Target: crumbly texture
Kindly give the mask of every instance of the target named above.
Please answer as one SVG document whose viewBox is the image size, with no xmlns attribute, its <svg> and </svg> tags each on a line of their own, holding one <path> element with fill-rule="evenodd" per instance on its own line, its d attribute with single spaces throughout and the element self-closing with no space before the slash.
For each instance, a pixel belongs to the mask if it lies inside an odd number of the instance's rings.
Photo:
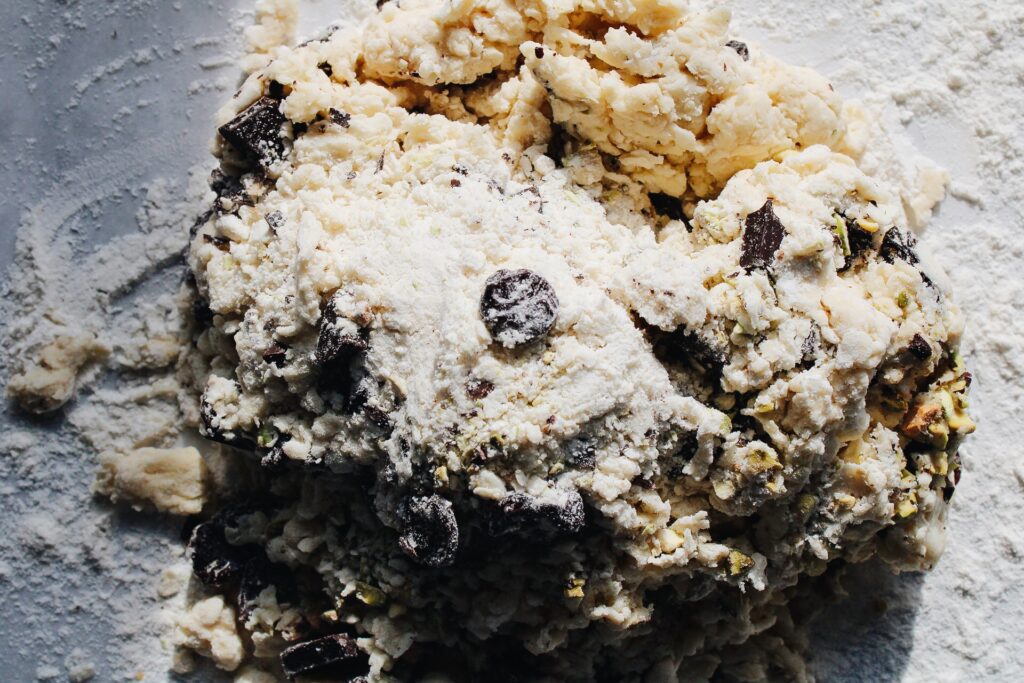
<svg viewBox="0 0 1024 683">
<path fill-rule="evenodd" d="M 293 578 L 264 578 L 255 597 L 217 575 L 207 588 L 237 597 L 261 661 L 340 622 L 368 655 L 373 680 L 510 669 L 527 678 L 593 679 L 600 670 L 622 681 L 691 670 L 735 672 L 754 666 L 802 675 L 798 661 L 766 631 L 788 618 L 785 607 L 800 576 L 820 574 L 833 560 L 858 561 L 876 554 L 897 568 L 930 568 L 942 552 L 946 504 L 960 474 L 956 447 L 973 426 L 965 411 L 969 378 L 956 352 L 964 323 L 942 272 L 918 252 L 899 198 L 857 168 L 837 97 L 820 77 L 729 42 L 726 13 L 691 15 L 672 3 L 517 7 L 499 2 L 386 4 L 368 23 L 294 49 L 279 49 L 220 115 L 222 169 L 214 176 L 215 206 L 195 227 L 189 258 L 195 281 L 193 352 L 182 368 L 202 394 L 197 411 L 203 434 L 232 448 L 250 472 L 232 493 L 249 501 L 206 522 L 224 536 L 230 563 L 269 562 Z M 731 661 L 728 643 L 765 639 L 760 662 Z M 299 568 L 313 569 L 319 580 L 293 585 Z M 192 550 L 209 576 L 209 546 Z M 259 548 L 237 560 L 231 547 Z M 491 297 L 491 284 L 505 280 L 502 296 Z"/>
<path fill-rule="evenodd" d="M 74 394 L 79 375 L 86 368 L 107 358 L 111 349 L 99 340 L 95 334 L 81 330 L 67 330 L 39 349 L 31 362 L 11 377 L 7 385 L 7 395 L 18 402 L 26 410 L 39 414 L 53 412 L 66 404 Z"/>
<path fill-rule="evenodd" d="M 108 498 L 115 503 L 121 501 L 139 508 L 150 505 L 162 512 L 179 515 L 195 515 L 201 512 L 206 502 L 206 489 L 207 469 L 204 460 L 197 449 L 188 447 L 171 449 L 143 448 L 126 453 L 107 452 L 100 455 L 94 490 L 97 494 Z"/>
<path fill-rule="evenodd" d="M 212 660 L 217 667 L 229 671 L 233 671 L 238 668 L 244 657 L 244 648 L 236 628 L 235 611 L 231 606 L 227 605 L 222 597 L 215 596 L 195 602 L 189 610 L 177 619 L 173 636 L 174 642 Z"/>
</svg>

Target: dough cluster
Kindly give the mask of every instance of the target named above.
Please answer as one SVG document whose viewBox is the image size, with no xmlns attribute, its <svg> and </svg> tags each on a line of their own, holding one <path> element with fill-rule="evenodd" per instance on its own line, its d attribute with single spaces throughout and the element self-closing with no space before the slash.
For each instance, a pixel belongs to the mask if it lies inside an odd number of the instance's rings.
<svg viewBox="0 0 1024 683">
<path fill-rule="evenodd" d="M 332 666 L 377 680 L 656 680 L 801 672 L 789 606 L 803 584 L 835 563 L 879 555 L 896 568 L 930 568 L 941 552 L 946 504 L 960 472 L 957 445 L 973 426 L 964 412 L 969 379 L 956 352 L 963 323 L 942 272 L 917 251 L 897 197 L 859 170 L 847 145 L 842 104 L 822 76 L 778 62 L 729 34 L 727 12 L 691 13 L 678 1 L 404 0 L 385 4 L 367 21 L 298 47 L 273 49 L 221 115 L 212 209 L 195 224 L 189 256 L 195 329 L 183 369 L 198 394 L 193 416 L 205 436 L 222 444 L 233 468 L 219 491 L 207 492 L 190 549 L 197 576 L 220 615 L 233 604 L 248 651 L 218 660 L 228 669 L 248 660 L 271 675 L 324 675 Z M 217 645 L 193 632 L 201 651 L 217 656 Z"/>
</svg>

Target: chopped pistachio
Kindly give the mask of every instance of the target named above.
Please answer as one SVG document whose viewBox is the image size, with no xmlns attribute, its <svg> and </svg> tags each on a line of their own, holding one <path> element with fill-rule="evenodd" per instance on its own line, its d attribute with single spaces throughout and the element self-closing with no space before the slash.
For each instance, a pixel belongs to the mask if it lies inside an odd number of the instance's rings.
<svg viewBox="0 0 1024 683">
<path fill-rule="evenodd" d="M 835 214 L 834 217 L 835 224 L 833 230 L 839 239 L 839 240 L 843 255 L 848 257 L 852 253 L 849 240 L 849 236 L 845 221 L 839 214 Z"/>
<path fill-rule="evenodd" d="M 776 409 L 775 402 L 769 401 L 767 402 L 755 404 L 754 408 L 754 412 L 760 414 L 770 413 Z"/>
<path fill-rule="evenodd" d="M 382 605 L 386 600 L 386 596 L 380 589 L 363 582 L 357 582 L 355 595 L 360 601 L 369 606 L 374 607 Z"/>
<path fill-rule="evenodd" d="M 901 499 L 896 506 L 896 512 L 899 517 L 903 519 L 909 517 L 917 512 L 918 508 L 916 504 L 916 494 L 911 493 L 909 497 Z"/>
<path fill-rule="evenodd" d="M 844 507 L 849 509 L 854 507 L 857 501 L 855 497 L 849 494 L 841 494 L 836 496 L 836 504 L 839 506 Z"/>
<path fill-rule="evenodd" d="M 564 590 L 565 597 L 571 599 L 580 599 L 584 597 L 584 587 L 586 583 L 585 579 L 573 577 L 569 580 L 568 584 Z"/>
<path fill-rule="evenodd" d="M 264 423 L 259 429 L 257 436 L 257 445 L 263 448 L 268 448 L 272 446 L 276 443 L 279 436 L 278 430 L 272 425 L 268 423 Z"/>
<path fill-rule="evenodd" d="M 447 485 L 449 481 L 447 466 L 442 465 L 437 467 L 434 471 L 434 475 L 435 481 L 442 485 Z"/>
<path fill-rule="evenodd" d="M 805 493 L 801 493 L 797 499 L 797 508 L 802 517 L 808 517 L 817 504 L 817 499 L 813 494 Z"/>
<path fill-rule="evenodd" d="M 736 576 L 750 569 L 755 564 L 752 558 L 736 550 L 729 551 L 728 559 L 729 563 L 729 572 L 731 576 Z"/>
<path fill-rule="evenodd" d="M 910 302 L 909 294 L 905 291 L 901 291 L 897 297 L 896 301 L 898 306 L 902 309 L 907 308 Z"/>
<path fill-rule="evenodd" d="M 782 466 L 774 454 L 766 449 L 759 448 L 751 451 L 747 457 L 749 463 L 754 471 L 761 472 L 776 469 L 780 469 Z"/>
</svg>

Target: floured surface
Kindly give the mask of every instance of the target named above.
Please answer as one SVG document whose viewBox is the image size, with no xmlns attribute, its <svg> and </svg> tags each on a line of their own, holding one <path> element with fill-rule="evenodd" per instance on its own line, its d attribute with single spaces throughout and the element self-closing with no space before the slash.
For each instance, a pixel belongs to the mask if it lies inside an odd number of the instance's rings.
<svg viewBox="0 0 1024 683">
<path fill-rule="evenodd" d="M 934 589 L 937 598 L 942 599 L 937 604 L 937 609 L 942 609 L 942 614 L 936 614 L 936 621 L 935 619 L 936 628 L 940 628 L 948 617 L 946 612 L 965 614 L 963 618 L 967 619 L 972 613 L 970 609 L 964 610 L 949 609 L 948 599 L 949 589 L 941 585 L 937 585 Z M 999 318 L 999 326 L 993 330 L 992 337 L 996 339 L 1003 338 L 1012 338 L 1008 332 L 1014 329 L 1015 322 L 1011 319 Z M 1006 169 L 1012 169 L 1013 162 L 1012 158 L 1004 163 L 993 164 L 992 162 L 998 160 L 990 157 L 985 159 L 985 164 L 982 168 L 983 172 L 987 169 L 993 169 L 998 172 L 1001 176 L 1005 176 L 1011 172 Z M 986 652 L 986 656 L 994 658 L 998 658 L 1001 652 L 1003 657 L 1007 657 L 1012 656 L 1013 650 L 1008 650 L 1004 647 L 1002 651 L 999 647 L 989 648 L 982 647 L 977 649 L 980 652 Z M 953 662 L 946 661 L 943 668 L 956 671 L 956 666 L 964 667 L 963 661 L 957 654 L 950 654 L 946 656 L 953 657 Z M 946 647 L 942 648 L 944 652 L 949 652 L 954 653 L 965 648 L 964 641 L 958 639 L 956 642 L 947 643 Z M 1012 282 L 1012 279 L 1004 279 L 1002 288 L 989 287 L 986 293 L 990 300 L 992 296 L 1002 296 L 999 292 L 1007 292 L 1006 282 Z M 930 641 L 926 638 L 922 638 L 918 640 L 918 654 L 923 658 L 922 662 L 928 659 L 926 655 L 928 651 L 922 649 L 925 644 Z M 973 450 L 984 455 L 990 453 L 1002 453 L 1006 450 L 999 450 L 993 446 L 982 451 L 976 444 Z M 983 565 L 988 563 L 990 557 L 997 556 L 998 552 L 994 550 L 986 555 L 979 555 L 978 563 Z M 1008 482 L 1009 486 L 1014 486 L 1016 481 L 1013 476 L 1005 476 L 1000 478 L 1001 481 Z M 916 671 L 913 669 L 908 669 L 907 678 L 913 680 L 915 675 L 920 675 L 920 671 Z M 966 488 L 966 484 L 962 494 L 958 494 L 958 496 L 965 494 L 961 500 L 968 498 L 972 495 L 971 489 Z M 1019 495 L 1019 490 L 1013 490 L 1012 489 L 1002 493 L 1003 496 L 1007 497 L 1015 495 Z M 928 591 L 935 582 L 934 577 L 925 582 L 925 590 Z M 946 557 L 945 563 L 939 566 L 948 569 L 952 569 L 950 559 L 950 557 Z M 998 377 L 997 373 L 1001 371 L 998 367 L 991 367 L 989 371 L 992 376 Z M 975 489 L 973 494 L 981 498 L 985 498 L 985 493 L 978 489 Z M 1014 187 L 1014 179 L 1018 177 L 1011 174 L 1008 177 L 1010 188 Z M 900 60 L 900 68 L 905 68 L 905 64 L 913 61 L 909 58 Z M 999 228 L 991 227 L 984 227 L 988 231 L 996 231 L 992 234 L 998 235 Z M 1004 26 L 1009 25 L 1013 25 L 1013 23 L 1004 18 L 1000 24 Z M 742 8 L 738 13 L 738 19 L 742 22 L 744 18 L 744 14 Z M 973 485 L 980 487 L 981 484 L 976 473 Z M 773 15 L 775 21 L 782 21 L 778 18 L 781 14 L 781 10 Z M 825 66 L 822 70 L 833 76 L 832 70 Z M 839 85 L 842 86 L 841 73 L 836 74 Z M 927 625 L 919 619 L 918 628 L 923 628 Z M 984 605 L 984 601 L 976 600 L 971 604 Z M 60 666 L 59 658 L 57 658 L 51 666 Z M 1015 601 L 1004 596 L 1003 599 L 1007 600 L 1007 604 L 1011 604 Z M 960 25 L 971 25 L 972 22 L 966 21 L 961 21 Z M 1001 461 L 994 459 L 994 465 L 998 467 Z M 954 180 L 954 191 L 958 191 L 959 187 Z M 987 300 L 979 294 L 976 300 Z M 912 106 L 915 101 L 920 101 L 912 98 L 909 100 Z M 962 190 L 960 193 L 966 196 L 968 190 Z M 962 269 L 960 272 L 961 279 L 965 279 Z M 1007 367 L 1012 367 L 1012 360 L 1009 360 Z M 980 183 L 977 184 L 983 191 L 984 185 Z M 957 544 L 957 541 L 954 537 L 953 544 L 954 548 Z M 995 118 L 996 124 L 1000 121 L 997 115 Z M 983 259 L 979 259 L 983 264 L 988 258 Z M 155 410 L 154 415 L 159 414 L 160 410 Z M 970 627 L 971 623 L 966 623 L 964 627 Z M 109 437 L 99 437 L 100 441 Z M 970 461 L 968 461 L 968 468 L 972 467 Z M 974 612 L 974 616 L 979 616 L 979 612 Z M 993 225 L 998 225 L 998 222 L 992 222 Z M 953 245 L 954 249 L 961 245 Z M 1008 566 L 1006 571 L 1012 571 Z M 987 177 L 994 177 L 992 176 L 983 176 L 983 179 Z M 968 273 L 967 280 L 971 279 Z M 112 400 L 116 400 L 116 397 L 111 397 Z M 984 381 L 984 374 L 982 374 L 982 380 Z M 1012 68 L 1008 71 L 1012 74 Z M 959 505 L 965 505 L 962 501 Z M 900 640 L 906 640 L 902 636 Z M 964 553 L 968 552 L 965 547 Z M 972 651 L 976 648 L 970 647 Z M 973 98 L 979 100 L 983 98 Z M 994 127 L 998 129 L 998 124 Z M 979 273 L 985 271 L 975 271 Z M 996 294 L 988 293 L 992 291 Z M 982 366 L 983 371 L 986 366 Z M 41 531 L 40 536 L 44 535 Z M 980 285 L 974 285 L 975 288 Z M 1001 111 L 1000 107 L 997 111 Z M 1018 178 L 1016 182 L 1020 182 Z M 112 185 L 116 186 L 116 182 Z M 933 655 L 932 659 L 936 659 Z M 999 661 L 995 659 L 991 661 Z M 984 403 L 984 398 L 981 402 Z M 1005 629 L 1004 632 L 1009 632 Z M 775 49 L 773 44 L 773 51 Z M 1012 266 L 1012 260 L 1010 265 Z"/>
</svg>

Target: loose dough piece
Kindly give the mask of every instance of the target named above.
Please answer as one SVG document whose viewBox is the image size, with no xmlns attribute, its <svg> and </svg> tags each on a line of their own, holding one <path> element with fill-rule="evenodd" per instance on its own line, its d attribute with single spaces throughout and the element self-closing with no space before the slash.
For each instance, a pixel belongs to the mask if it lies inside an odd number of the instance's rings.
<svg viewBox="0 0 1024 683">
<path fill-rule="evenodd" d="M 175 644 L 193 651 L 211 659 L 218 668 L 228 671 L 233 671 L 239 667 L 244 658 L 244 648 L 236 628 L 235 611 L 225 603 L 221 596 L 215 596 L 197 602 L 185 613 L 179 616 L 176 621 L 173 639 Z"/>
<path fill-rule="evenodd" d="M 54 411 L 66 404 L 74 394 L 79 374 L 85 367 L 109 357 L 110 348 L 89 331 L 70 331 L 58 335 L 38 352 L 38 359 L 27 364 L 23 370 L 10 378 L 7 388 L 8 396 L 16 400 L 25 409 L 35 413 L 46 413 Z"/>
<path fill-rule="evenodd" d="M 206 501 L 206 465 L 198 450 L 192 447 L 171 449 L 141 448 L 128 453 L 107 452 L 100 455 L 100 463 L 94 486 L 95 493 L 109 498 L 114 502 L 124 501 L 138 508 L 147 503 L 155 506 L 157 510 L 175 515 L 195 515 L 201 512 Z"/>
</svg>

